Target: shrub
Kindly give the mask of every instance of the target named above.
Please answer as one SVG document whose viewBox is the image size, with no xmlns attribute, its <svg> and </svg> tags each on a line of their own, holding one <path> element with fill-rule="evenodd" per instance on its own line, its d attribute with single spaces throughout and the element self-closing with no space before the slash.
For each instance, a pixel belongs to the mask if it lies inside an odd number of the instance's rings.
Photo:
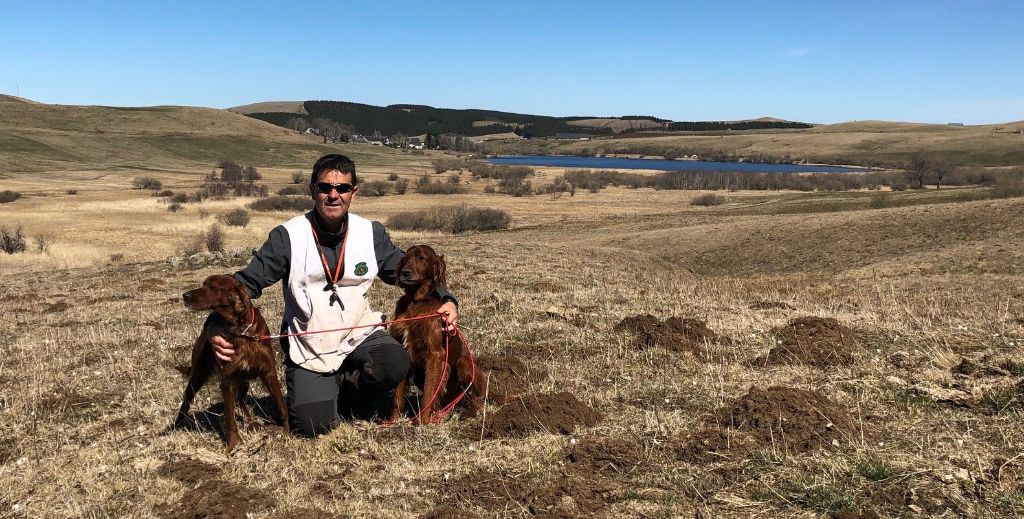
<svg viewBox="0 0 1024 519">
<path fill-rule="evenodd" d="M 189 195 L 186 193 L 176 193 L 171 196 L 169 200 L 171 203 L 182 204 L 189 202 L 191 200 Z"/>
<path fill-rule="evenodd" d="M 211 214 L 209 210 L 204 208 L 200 208 L 198 211 L 198 215 L 201 219 L 205 219 L 211 216 Z"/>
<path fill-rule="evenodd" d="M 484 192 L 490 194 L 492 194 L 496 192 L 496 190 L 495 186 L 489 184 L 484 187 Z"/>
<path fill-rule="evenodd" d="M 313 208 L 313 200 L 308 196 L 274 196 L 250 202 L 247 206 L 250 210 L 262 212 L 277 211 L 283 211 L 294 212 L 298 211 L 303 212 L 307 211 Z"/>
<path fill-rule="evenodd" d="M 169 189 L 165 189 L 165 190 L 154 191 L 153 194 L 154 197 L 169 197 L 174 196 L 175 192 L 174 191 Z"/>
<path fill-rule="evenodd" d="M 305 174 L 301 172 L 293 172 L 291 179 L 292 184 L 302 184 L 307 178 Z"/>
<path fill-rule="evenodd" d="M 220 217 L 220 220 L 227 225 L 232 226 L 244 227 L 249 223 L 250 217 L 249 212 L 242 208 L 236 208 L 224 214 Z"/>
<path fill-rule="evenodd" d="M 20 198 L 21 194 L 17 192 L 9 190 L 0 191 L 0 203 L 7 203 L 12 202 Z"/>
<path fill-rule="evenodd" d="M 720 205 L 726 202 L 726 197 L 712 193 L 708 193 L 706 194 L 700 195 L 691 200 L 690 205 L 701 206 L 715 206 Z"/>
<path fill-rule="evenodd" d="M 369 182 L 362 183 L 359 188 L 359 193 L 366 196 L 377 197 L 386 196 L 389 192 L 391 188 L 390 184 L 384 181 L 367 181 Z"/>
<path fill-rule="evenodd" d="M 906 183 L 892 183 L 891 186 L 892 191 L 903 191 L 907 190 L 908 186 Z"/>
<path fill-rule="evenodd" d="M 26 242 L 22 226 L 18 225 L 13 231 L 4 226 L 0 227 L 0 247 L 6 254 L 13 254 L 26 251 Z"/>
<path fill-rule="evenodd" d="M 462 169 L 464 161 L 458 158 L 438 158 L 431 161 L 435 173 L 439 174 L 451 170 L 455 170 L 457 171 Z"/>
<path fill-rule="evenodd" d="M 399 175 L 396 173 L 390 173 L 387 178 L 390 181 L 395 181 L 399 180 Z"/>
<path fill-rule="evenodd" d="M 179 251 L 182 256 L 188 257 L 203 252 L 204 250 L 206 238 L 205 233 L 201 233 L 190 238 L 182 247 Z"/>
<path fill-rule="evenodd" d="M 38 253 L 42 254 L 48 252 L 50 245 L 50 239 L 43 235 L 35 236 L 35 248 Z"/>
<path fill-rule="evenodd" d="M 497 187 L 500 192 L 517 197 L 525 196 L 531 194 L 532 190 L 531 183 L 518 177 L 507 177 L 500 180 Z"/>
<path fill-rule="evenodd" d="M 872 196 L 868 206 L 874 209 L 880 209 L 889 207 L 891 203 L 890 197 L 884 194 L 877 194 Z"/>
<path fill-rule="evenodd" d="M 212 252 L 223 252 L 225 249 L 225 232 L 223 227 L 219 223 L 214 223 L 210 228 L 205 235 L 205 245 L 207 249 Z"/>
<path fill-rule="evenodd" d="M 159 190 L 163 187 L 161 181 L 153 177 L 144 176 L 140 177 L 133 178 L 133 184 L 136 189 L 144 189 Z"/>
<path fill-rule="evenodd" d="M 394 187 L 395 194 L 402 195 L 406 193 L 408 189 L 409 183 L 407 179 L 402 179 L 395 182 Z"/>
<path fill-rule="evenodd" d="M 448 178 L 448 183 L 455 185 L 457 185 L 461 184 L 461 177 L 458 175 L 453 175 L 449 177 Z"/>
<path fill-rule="evenodd" d="M 397 213 L 387 220 L 387 226 L 399 230 L 439 231 L 450 233 L 461 233 L 471 231 L 483 231 L 505 229 L 510 226 L 511 218 L 507 212 L 497 209 L 461 206 L 450 206 L 423 210 Z"/>
<path fill-rule="evenodd" d="M 70 189 L 66 190 L 66 192 L 67 195 L 73 196 L 78 194 L 78 190 L 76 189 Z"/>
<path fill-rule="evenodd" d="M 417 184 L 417 192 L 423 194 L 438 194 L 445 195 L 460 194 L 464 192 L 463 186 L 448 183 L 436 182 L 427 182 L 429 183 Z"/>
<path fill-rule="evenodd" d="M 302 195 L 307 194 L 299 186 L 289 185 L 280 189 L 275 193 L 279 196 L 298 195 Z"/>
<path fill-rule="evenodd" d="M 168 207 L 168 211 L 174 213 L 179 212 L 183 207 L 181 203 L 175 202 L 171 203 Z"/>
</svg>

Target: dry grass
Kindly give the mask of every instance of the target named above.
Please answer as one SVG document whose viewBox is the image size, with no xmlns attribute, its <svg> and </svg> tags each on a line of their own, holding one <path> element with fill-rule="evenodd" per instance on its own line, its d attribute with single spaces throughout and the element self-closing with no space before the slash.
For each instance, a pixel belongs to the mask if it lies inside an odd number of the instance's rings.
<svg viewBox="0 0 1024 519">
<path fill-rule="evenodd" d="M 471 180 L 466 194 L 441 197 L 415 194 L 356 199 L 355 212 L 383 221 L 399 211 L 461 203 L 505 210 L 513 216 L 511 230 L 463 235 L 392 231 L 400 246 L 428 242 L 448 258 L 450 287 L 461 299 L 463 327 L 478 355 L 514 357 L 529 366 L 521 383 L 529 393 L 569 392 L 604 418 L 569 435 L 539 432 L 520 437 L 479 440 L 488 423 L 456 417 L 439 425 L 420 428 L 349 423 L 314 441 L 285 436 L 264 419 L 243 429 L 243 446 L 228 459 L 216 430 L 219 397 L 208 387 L 196 401 L 200 430 L 167 432 L 184 383 L 171 367 L 184 363 L 204 316 L 184 309 L 179 295 L 209 275 L 242 267 L 172 268 L 164 261 L 186 238 L 205 232 L 215 217 L 246 204 L 246 199 L 187 204 L 173 215 L 160 200 L 131 188 L 131 177 L 82 167 L 40 187 L 25 176 L 0 177 L 0 189 L 15 189 L 27 196 L 4 206 L 4 223 L 24 225 L 28 236 L 44 233 L 53 240 L 49 251 L 0 256 L 0 493 L 0 516 L 54 517 L 182 516 L 227 501 L 254 517 L 328 513 L 348 517 L 416 517 L 430 510 L 504 517 L 555 515 L 635 517 L 721 516 L 746 517 L 761 512 L 784 518 L 872 510 L 883 516 L 1018 516 L 1024 512 L 1024 432 L 1021 428 L 1024 326 L 1022 199 L 953 202 L 941 195 L 892 193 L 893 200 L 916 201 L 871 210 L 869 194 L 730 193 L 728 205 L 696 208 L 688 203 L 700 193 L 610 188 L 600 193 L 516 198 L 483 192 L 486 180 Z M 768 442 L 735 426 L 714 437 L 736 442 L 692 459 L 692 433 L 720 431 L 720 414 L 754 386 L 810 389 L 850 416 L 852 427 L 828 433 L 825 448 L 802 453 L 790 448 L 789 423 L 770 429 Z M 857 334 L 844 364 L 824 367 L 763 362 L 787 322 L 806 316 L 832 318 Z M 699 320 L 722 339 L 686 348 L 640 342 L 614 328 L 625 318 L 643 314 Z M 254 213 L 247 228 L 225 227 L 225 247 L 256 246 L 290 213 Z M 195 190 L 208 167 L 146 172 L 174 190 Z M 410 179 L 431 169 L 427 157 L 404 168 L 372 164 L 364 171 L 380 176 L 396 170 Z M 289 184 L 294 167 L 259 167 L 272 190 Z M 272 288 L 258 302 L 270 322 L 280 319 L 281 294 Z M 382 284 L 372 294 L 375 307 L 390 312 L 398 291 Z M 545 168 L 533 181 L 540 184 L 561 172 Z M 256 389 L 257 404 L 268 407 L 267 395 Z"/>
</svg>

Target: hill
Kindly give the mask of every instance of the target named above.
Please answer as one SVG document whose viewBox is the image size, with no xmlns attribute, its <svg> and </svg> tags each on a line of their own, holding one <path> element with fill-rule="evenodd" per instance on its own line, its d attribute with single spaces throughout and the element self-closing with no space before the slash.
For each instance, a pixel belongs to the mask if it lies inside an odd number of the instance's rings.
<svg viewBox="0 0 1024 519">
<path fill-rule="evenodd" d="M 678 123 L 649 116 L 594 117 L 558 117 L 473 109 L 444 109 L 424 105 L 398 104 L 384 107 L 340 101 L 305 101 L 301 107 L 307 115 L 302 118 L 294 103 L 259 103 L 230 108 L 234 111 L 281 126 L 294 127 L 298 124 L 316 126 L 315 120 L 323 119 L 352 128 L 356 133 L 392 135 L 399 134 L 412 135 L 454 133 L 472 137 L 513 131 L 522 137 L 549 137 L 559 133 L 584 133 L 603 135 L 627 132 L 672 129 L 704 130 L 709 129 L 756 129 L 796 127 L 805 128 L 811 125 L 768 118 L 753 120 L 725 122 L 688 122 Z"/>
<path fill-rule="evenodd" d="M 308 166 L 319 154 L 339 148 L 323 145 L 316 137 L 303 135 L 239 114 L 219 109 L 173 106 L 138 107 L 70 106 L 37 103 L 11 96 L 2 96 L 0 100 L 0 173 L 63 169 L 131 169 L 205 167 L 225 159 L 265 166 Z M 366 156 L 392 151 L 360 149 L 352 152 Z"/>
</svg>

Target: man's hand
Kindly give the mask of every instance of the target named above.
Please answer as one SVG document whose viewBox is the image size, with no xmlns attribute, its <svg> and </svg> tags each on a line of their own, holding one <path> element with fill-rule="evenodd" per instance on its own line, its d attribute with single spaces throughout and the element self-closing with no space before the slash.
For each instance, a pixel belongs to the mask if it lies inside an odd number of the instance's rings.
<svg viewBox="0 0 1024 519">
<path fill-rule="evenodd" d="M 222 337 L 214 335 L 209 337 L 209 342 L 212 344 L 215 355 L 220 363 L 223 364 L 230 362 L 235 354 L 235 349 L 233 345 Z"/>
<path fill-rule="evenodd" d="M 458 310 L 455 304 L 451 301 L 447 301 L 437 310 L 444 315 L 446 326 L 444 331 L 449 334 L 455 334 L 458 317 Z"/>
</svg>

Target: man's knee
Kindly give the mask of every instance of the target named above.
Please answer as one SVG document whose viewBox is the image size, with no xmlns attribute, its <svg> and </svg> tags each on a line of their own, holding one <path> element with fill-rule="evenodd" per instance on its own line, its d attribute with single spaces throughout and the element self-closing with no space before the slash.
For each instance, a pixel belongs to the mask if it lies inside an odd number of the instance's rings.
<svg viewBox="0 0 1024 519">
<path fill-rule="evenodd" d="M 326 433 L 338 425 L 339 419 L 337 412 L 337 405 L 335 400 L 330 400 L 292 405 L 289 414 L 292 431 L 298 435 L 312 437 Z"/>
<path fill-rule="evenodd" d="M 402 346 L 395 341 L 393 343 L 381 345 L 376 359 L 372 366 L 371 374 L 380 389 L 388 390 L 392 389 L 408 376 L 411 368 L 411 363 L 407 353 Z"/>
</svg>

